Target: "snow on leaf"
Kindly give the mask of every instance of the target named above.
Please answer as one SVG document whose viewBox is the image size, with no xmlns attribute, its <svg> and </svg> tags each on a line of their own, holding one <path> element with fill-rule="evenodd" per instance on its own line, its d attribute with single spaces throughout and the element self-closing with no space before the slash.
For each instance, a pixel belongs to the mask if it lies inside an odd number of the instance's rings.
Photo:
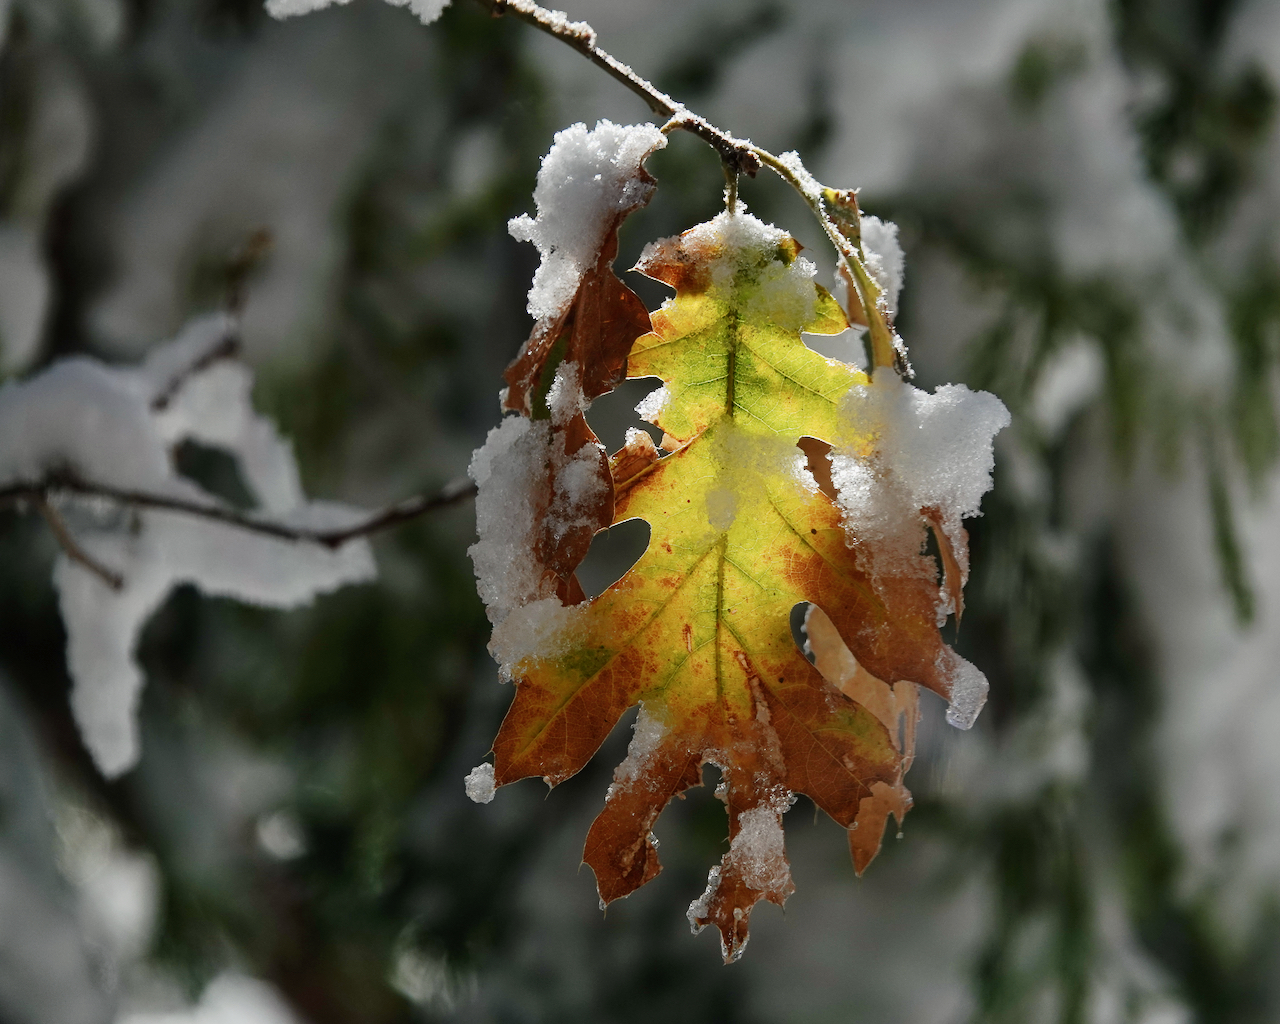
<svg viewBox="0 0 1280 1024">
<path fill-rule="evenodd" d="M 643 168 L 644 159 L 666 144 L 666 137 L 652 124 L 620 126 L 603 119 L 590 132 L 580 123 L 558 132 L 540 170 L 535 194 L 538 216 L 519 216 L 509 223 L 513 237 L 536 244 L 542 257 L 529 296 L 528 310 L 538 320 L 530 337 L 505 374 L 509 386 L 504 407 L 538 418 L 540 401 L 552 385 L 557 364 L 570 361 L 581 368 L 580 391 L 588 402 L 611 390 L 625 377 L 627 354 L 634 339 L 649 330 L 648 313 L 640 299 L 617 278 L 611 268 L 618 249 L 618 228 L 629 213 L 649 203 L 656 182 Z"/>
</svg>

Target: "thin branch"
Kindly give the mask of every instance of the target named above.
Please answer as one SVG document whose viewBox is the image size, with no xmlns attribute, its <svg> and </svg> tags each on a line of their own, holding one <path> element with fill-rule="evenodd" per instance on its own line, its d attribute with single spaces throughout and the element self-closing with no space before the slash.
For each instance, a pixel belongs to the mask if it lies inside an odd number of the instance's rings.
<svg viewBox="0 0 1280 1024">
<path fill-rule="evenodd" d="M 111 589 L 118 591 L 123 587 L 124 581 L 121 575 L 100 563 L 82 548 L 56 510 L 50 503 L 44 494 L 36 494 L 34 498 L 34 502 L 58 543 L 68 558 L 77 563 L 95 575 Z"/>
<path fill-rule="evenodd" d="M 207 519 L 250 532 L 292 542 L 311 542 L 334 550 L 347 542 L 405 523 L 430 512 L 451 506 L 475 495 L 477 486 L 469 480 L 454 481 L 437 494 L 414 497 L 368 517 L 364 521 L 348 527 L 325 529 L 296 526 L 254 517 L 224 506 L 121 488 L 106 484 L 88 482 L 71 477 L 61 476 L 40 481 L 15 483 L 0 488 L 0 506 L 28 501 L 37 505 L 70 557 L 92 569 L 108 581 L 120 578 L 95 564 L 78 546 L 49 504 L 51 495 L 64 494 L 105 499 L 129 506 L 181 513 Z"/>
<path fill-rule="evenodd" d="M 242 311 L 245 299 L 245 286 L 250 275 L 270 253 L 274 246 L 274 236 L 268 228 L 260 227 L 251 233 L 231 256 L 226 267 L 226 306 L 231 315 L 237 315 Z"/>
<path fill-rule="evenodd" d="M 163 411 L 190 379 L 220 360 L 233 358 L 238 354 L 240 346 L 237 322 L 233 320 L 234 327 L 212 346 L 200 354 L 189 364 L 177 371 L 154 396 L 151 402 L 151 410 L 158 412 Z"/>
<path fill-rule="evenodd" d="M 240 350 L 240 315 L 244 308 L 246 282 L 249 276 L 269 254 L 274 245 L 274 239 L 270 231 L 264 228 L 257 228 L 228 257 L 225 271 L 226 279 L 224 304 L 229 320 L 229 328 L 224 335 L 187 365 L 177 371 L 153 397 L 151 407 L 153 411 L 163 411 L 190 379 L 220 360 L 236 357 Z"/>
<path fill-rule="evenodd" d="M 653 112 L 669 120 L 663 131 L 681 129 L 696 135 L 714 148 L 723 162 L 742 173 L 754 176 L 760 167 L 760 161 L 750 141 L 735 138 L 689 110 L 624 64 L 596 45 L 596 33 L 586 22 L 568 20 L 561 12 L 550 10 L 528 0 L 476 0 L 494 16 L 510 15 L 564 42 L 644 100 Z"/>
<path fill-rule="evenodd" d="M 812 179 L 803 182 L 787 162 L 752 142 L 734 137 L 685 107 L 597 45 L 597 32 L 586 22 L 569 20 L 562 12 L 549 10 L 530 0 L 475 0 L 494 16 L 510 15 L 569 45 L 645 101 L 653 112 L 668 119 L 661 131 L 685 130 L 706 141 L 721 157 L 728 183 L 726 198 L 731 204 L 736 198 L 736 177 L 744 172 L 753 177 L 762 166 L 768 166 L 803 197 L 836 250 L 840 267 L 848 272 L 857 289 L 869 326 L 875 366 L 892 366 L 900 375 L 909 378 L 912 371 L 878 304 L 879 290 L 866 268 L 860 243 L 852 242 L 839 228 L 826 207 L 825 190 Z"/>
</svg>

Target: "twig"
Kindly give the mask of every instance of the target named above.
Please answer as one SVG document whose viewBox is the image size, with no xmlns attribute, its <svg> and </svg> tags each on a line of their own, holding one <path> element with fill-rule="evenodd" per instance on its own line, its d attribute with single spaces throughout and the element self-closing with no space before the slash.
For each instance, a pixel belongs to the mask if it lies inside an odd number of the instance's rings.
<svg viewBox="0 0 1280 1024">
<path fill-rule="evenodd" d="M 716 149 L 723 162 L 735 168 L 738 172 L 754 176 L 761 166 L 753 145 L 748 141 L 735 138 L 686 108 L 610 54 L 596 46 L 596 33 L 586 22 L 570 21 L 560 12 L 548 10 L 529 0 L 476 0 L 494 16 L 510 15 L 566 43 L 644 100 L 653 112 L 669 120 L 663 131 L 681 129 L 694 134 Z"/>
<path fill-rule="evenodd" d="M 192 362 L 175 373 L 155 395 L 151 402 L 151 410 L 158 412 L 164 410 L 191 377 L 196 375 L 220 360 L 232 358 L 238 354 L 240 345 L 237 322 L 232 320 L 236 327 L 229 331 L 216 343 L 195 358 Z"/>
<path fill-rule="evenodd" d="M 151 407 L 155 412 L 164 410 L 189 379 L 218 361 L 238 355 L 240 347 L 239 318 L 244 306 L 244 289 L 248 276 L 270 252 L 274 245 L 273 235 L 267 228 L 257 228 L 232 252 L 227 261 L 224 305 L 230 321 L 230 328 L 225 335 L 187 365 L 174 374 L 153 397 Z"/>
<path fill-rule="evenodd" d="M 228 262 L 226 270 L 226 307 L 234 315 L 241 313 L 244 303 L 244 287 L 249 276 L 269 254 L 274 246 L 274 237 L 269 229 L 261 227 L 251 233 L 232 255 Z"/>
<path fill-rule="evenodd" d="M 736 177 L 744 172 L 753 177 L 762 166 L 768 166 L 804 198 L 836 250 L 840 266 L 849 273 L 857 288 L 869 327 L 875 366 L 892 366 L 901 376 L 911 377 L 910 367 L 878 303 L 879 289 L 866 269 L 861 246 L 844 235 L 826 208 L 825 190 L 812 179 L 803 182 L 787 162 L 749 141 L 734 137 L 685 107 L 597 45 L 597 32 L 586 22 L 569 20 L 562 12 L 549 10 L 530 0 L 475 0 L 494 16 L 510 15 L 567 44 L 644 100 L 653 112 L 668 119 L 661 131 L 684 130 L 702 139 L 716 150 L 724 165 L 728 184 L 726 200 L 736 200 Z"/>
<path fill-rule="evenodd" d="M 290 525 L 251 516 L 223 506 L 116 487 L 111 485 L 84 481 L 73 477 L 61 476 L 40 481 L 14 483 L 0 488 L 0 505 L 30 501 L 37 505 L 70 557 L 92 569 L 109 582 L 119 577 L 93 562 L 78 546 L 49 504 L 50 495 L 63 494 L 101 498 L 129 506 L 175 512 L 204 518 L 250 532 L 295 542 L 310 542 L 334 549 L 351 540 L 402 524 L 427 513 L 453 505 L 475 495 L 477 486 L 469 480 L 454 481 L 437 494 L 414 497 L 371 516 L 362 522 L 349 527 L 322 529 Z"/>
<path fill-rule="evenodd" d="M 118 591 L 123 587 L 124 581 L 120 574 L 106 567 L 91 556 L 82 548 L 56 510 L 49 502 L 45 494 L 41 493 L 33 496 L 36 506 L 65 554 L 73 561 L 79 564 L 102 580 L 110 589 Z"/>
</svg>

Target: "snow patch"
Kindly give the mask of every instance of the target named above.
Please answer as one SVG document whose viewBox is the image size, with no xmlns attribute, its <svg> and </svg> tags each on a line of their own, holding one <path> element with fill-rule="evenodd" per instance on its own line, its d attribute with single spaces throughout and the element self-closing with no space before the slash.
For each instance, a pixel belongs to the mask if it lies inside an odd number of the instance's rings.
<svg viewBox="0 0 1280 1024">
<path fill-rule="evenodd" d="M 635 412 L 646 422 L 657 425 L 658 419 L 670 400 L 671 394 L 667 387 L 664 385 L 649 393 L 635 408 Z"/>
<path fill-rule="evenodd" d="M 923 537 L 919 512 L 934 509 L 959 558 L 964 554 L 961 519 L 980 514 L 980 500 L 992 485 L 994 435 L 1010 423 L 1008 411 L 997 397 L 985 392 L 973 392 L 964 385 L 942 385 L 931 395 L 904 382 L 889 369 L 877 369 L 869 385 L 854 384 L 841 403 L 841 419 L 845 436 L 832 453 L 833 476 L 850 541 L 874 563 L 877 571 L 903 571 L 918 554 Z M 967 576 L 967 557 L 960 565 Z"/>
<path fill-rule="evenodd" d="M 965 659 L 949 651 L 944 651 L 939 657 L 939 662 L 947 661 L 945 665 L 939 664 L 942 674 L 950 681 L 950 694 L 946 717 L 948 724 L 965 731 L 971 728 L 987 699 L 989 684 L 982 672 Z"/>
<path fill-rule="evenodd" d="M 784 329 L 797 330 L 813 318 L 817 296 L 814 280 L 816 268 L 810 260 L 798 257 L 787 262 L 782 256 L 782 247 L 791 239 L 787 233 L 754 217 L 740 202 L 733 213 L 726 211 L 678 236 L 661 239 L 646 246 L 636 267 L 642 270 L 649 261 L 679 261 L 691 253 L 708 268 L 710 294 L 725 301 L 736 300 L 745 301 L 744 316 L 773 322 Z"/>
<path fill-rule="evenodd" d="M 558 539 L 577 528 L 594 523 L 592 512 L 610 486 L 600 473 L 601 446 L 589 441 L 567 457 L 552 423 L 512 415 L 490 431 L 485 444 L 475 452 L 468 472 L 478 486 L 476 505 L 478 541 L 469 549 L 478 582 L 478 591 L 494 629 L 489 646 L 504 679 L 511 679 L 523 661 L 554 656 L 568 648 L 581 613 L 580 606 L 564 607 L 556 595 L 556 576 L 542 565 L 537 556 L 539 530 L 544 526 Z M 574 363 L 561 368 L 550 396 L 553 416 L 567 419 L 582 401 Z M 557 486 L 548 504 L 543 505 L 547 467 L 553 467 Z"/>
<path fill-rule="evenodd" d="M 784 835 L 778 813 L 772 806 L 762 805 L 743 812 L 738 819 L 739 831 L 732 841 L 726 860 L 738 868 L 745 883 L 752 888 L 766 892 L 782 891 L 790 882 L 790 872 L 785 855 Z"/>
</svg>

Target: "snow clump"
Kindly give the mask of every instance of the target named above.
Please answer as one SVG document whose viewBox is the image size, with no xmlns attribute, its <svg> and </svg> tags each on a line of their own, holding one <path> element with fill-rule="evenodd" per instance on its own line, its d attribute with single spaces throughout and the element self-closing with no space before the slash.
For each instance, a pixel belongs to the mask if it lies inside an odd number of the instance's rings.
<svg viewBox="0 0 1280 1024">
<path fill-rule="evenodd" d="M 880 571 L 899 569 L 920 550 L 920 510 L 933 509 L 956 549 L 962 548 L 961 519 L 980 514 L 981 497 L 991 488 L 994 463 L 993 436 L 1010 423 L 1010 414 L 999 399 L 987 392 L 973 392 L 964 385 L 942 385 L 932 395 L 905 382 L 889 369 L 879 368 L 868 385 L 855 384 L 842 400 L 840 413 L 845 436 L 832 454 L 833 476 L 851 542 L 876 560 Z"/>
<path fill-rule="evenodd" d="M 489 804 L 494 798 L 496 789 L 494 766 L 488 762 L 483 762 L 472 770 L 465 778 L 464 785 L 466 796 L 472 801 L 479 804 Z"/>
<path fill-rule="evenodd" d="M 653 151 L 666 147 L 666 137 L 652 124 L 622 126 L 603 119 L 590 131 L 580 122 L 557 133 L 550 151 L 543 157 L 534 194 L 538 213 L 535 219 L 526 214 L 513 218 L 507 226 L 513 238 L 534 243 L 542 258 L 529 293 L 527 310 L 538 321 L 559 316 L 572 301 L 584 274 L 594 266 L 606 234 L 623 214 L 646 203 L 654 188 L 652 179 L 642 173 L 642 163 Z"/>
<path fill-rule="evenodd" d="M 633 727 L 633 736 L 628 746 L 627 755 L 614 771 L 613 781 L 606 796 L 607 802 L 617 786 L 629 786 L 647 775 L 654 755 L 668 734 L 668 728 L 662 720 L 650 714 L 644 704 L 640 702 L 638 715 Z"/>
<path fill-rule="evenodd" d="M 60 477 L 220 508 L 222 501 L 175 471 L 173 447 L 188 439 L 224 449 L 236 459 L 260 510 L 275 521 L 296 527 L 337 528 L 357 523 L 364 514 L 342 505 L 305 500 L 291 447 L 250 405 L 251 371 L 223 358 L 237 325 L 227 316 L 212 316 L 192 322 L 176 340 L 154 351 L 139 368 L 109 367 L 88 358 L 67 359 L 29 380 L 0 386 L 0 486 L 40 485 Z M 189 582 L 209 594 L 277 608 L 294 607 L 345 584 L 372 579 L 376 571 L 367 541 L 354 540 L 334 550 L 315 544 L 276 539 L 186 513 L 149 508 L 128 508 L 67 492 L 52 499 L 79 549 L 122 580 L 118 589 L 64 552 L 56 561 L 53 577 L 67 634 L 67 664 L 73 681 L 72 710 L 86 745 L 104 776 L 115 777 L 132 767 L 140 754 L 136 710 L 144 679 L 134 653 L 142 627 L 176 586 Z"/>
</svg>

